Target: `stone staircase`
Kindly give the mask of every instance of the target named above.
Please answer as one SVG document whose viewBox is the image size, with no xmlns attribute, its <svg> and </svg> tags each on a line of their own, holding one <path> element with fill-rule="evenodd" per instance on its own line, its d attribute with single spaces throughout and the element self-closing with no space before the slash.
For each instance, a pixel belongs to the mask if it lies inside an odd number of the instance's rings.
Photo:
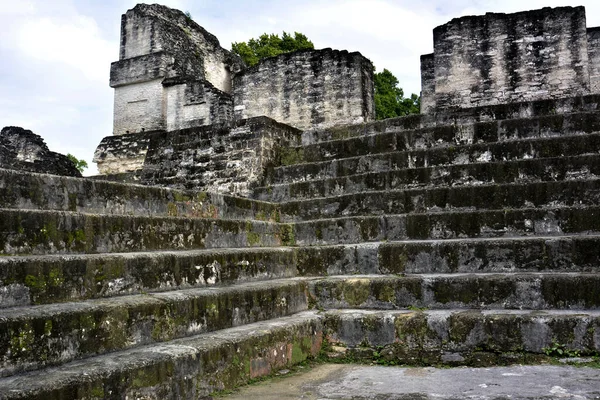
<svg viewBox="0 0 600 400">
<path fill-rule="evenodd" d="M 600 174 L 600 113 L 595 111 L 599 98 L 589 97 L 478 108 L 442 115 L 409 117 L 301 134 L 304 146 L 288 147 L 281 156 L 282 165 L 270 168 L 252 200 L 219 194 L 0 170 L 0 398 L 60 399 L 79 398 L 196 398 L 236 386 L 318 355 L 395 364 L 483 366 L 548 360 L 547 353 L 597 355 L 600 350 Z"/>
</svg>

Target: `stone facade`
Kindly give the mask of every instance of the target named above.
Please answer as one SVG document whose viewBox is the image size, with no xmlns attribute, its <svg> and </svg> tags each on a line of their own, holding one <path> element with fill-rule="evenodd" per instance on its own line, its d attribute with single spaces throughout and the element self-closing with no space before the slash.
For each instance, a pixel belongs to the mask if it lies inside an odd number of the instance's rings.
<svg viewBox="0 0 600 400">
<path fill-rule="evenodd" d="M 595 92 L 597 87 L 598 69 L 594 62 L 598 57 L 597 50 L 598 36 L 595 29 L 586 29 L 585 9 L 581 7 L 559 7 L 509 14 L 489 13 L 483 16 L 469 16 L 455 19 L 434 29 L 434 54 L 422 57 L 422 96 L 423 112 L 430 112 L 435 109 L 472 107 L 542 99 L 561 98 Z"/>
<path fill-rule="evenodd" d="M 220 125 L 204 126 L 169 132 L 157 131 L 105 137 L 97 148 L 94 158 L 100 172 L 112 178 L 133 181 L 152 186 L 164 186 L 182 189 L 205 190 L 218 193 L 228 193 L 243 196 L 248 196 L 252 187 L 256 186 L 262 182 L 264 174 L 279 157 L 280 149 L 284 146 L 300 144 L 301 131 L 287 125 L 281 124 L 267 117 L 256 117 Z"/>
<path fill-rule="evenodd" d="M 4 127 L 0 132 L 0 168 L 68 176 L 81 177 L 81 173 L 77 169 L 72 161 L 64 155 L 50 151 L 42 138 L 31 131 L 18 127 Z"/>
<path fill-rule="evenodd" d="M 139 4 L 122 16 L 121 31 L 120 60 L 112 64 L 110 84 L 115 90 L 113 135 L 161 130 L 170 131 L 199 126 L 223 123 L 234 119 L 234 107 L 237 120 L 263 115 L 302 129 L 368 121 L 374 118 L 373 101 L 372 63 L 358 53 L 327 49 L 286 54 L 266 60 L 255 67 L 247 69 L 240 58 L 221 47 L 217 39 L 181 12 L 164 6 Z"/>
<path fill-rule="evenodd" d="M 357 52 L 352 53 L 329 49 L 300 51 L 266 59 L 259 64 L 240 73 L 234 79 L 234 93 L 235 117 L 239 119 L 264 115 L 301 129 L 322 128 L 336 125 L 366 122 L 374 119 L 373 96 L 373 67 L 370 61 Z"/>
<path fill-rule="evenodd" d="M 114 135 L 156 130 L 173 130 L 194 126 L 224 122 L 232 118 L 231 75 L 241 69 L 244 63 L 236 56 L 220 47 L 218 39 L 191 20 L 183 12 L 162 6 L 140 4 L 122 16 L 121 33 L 120 60 L 111 65 L 110 85 L 115 89 L 114 112 Z"/>
</svg>

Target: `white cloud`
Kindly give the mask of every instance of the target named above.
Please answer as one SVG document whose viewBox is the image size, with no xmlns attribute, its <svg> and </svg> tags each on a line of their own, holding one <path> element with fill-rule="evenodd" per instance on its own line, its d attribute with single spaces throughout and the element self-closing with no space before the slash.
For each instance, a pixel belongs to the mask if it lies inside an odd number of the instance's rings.
<svg viewBox="0 0 600 400">
<path fill-rule="evenodd" d="M 102 39 L 96 22 L 88 17 L 79 15 L 70 19 L 69 23 L 47 17 L 41 17 L 29 19 L 21 25 L 15 35 L 16 39 L 15 44 L 24 55 L 31 58 L 55 64 L 60 68 L 61 64 L 77 69 L 88 79 L 106 82 L 108 66 L 117 51 L 112 48 L 114 44 Z"/>
</svg>

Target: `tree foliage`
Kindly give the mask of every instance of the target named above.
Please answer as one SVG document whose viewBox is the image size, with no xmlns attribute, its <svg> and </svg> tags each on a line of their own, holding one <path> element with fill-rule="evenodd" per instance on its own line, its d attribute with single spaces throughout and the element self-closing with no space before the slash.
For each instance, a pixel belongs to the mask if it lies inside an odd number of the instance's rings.
<svg viewBox="0 0 600 400">
<path fill-rule="evenodd" d="M 284 31 L 282 37 L 276 34 L 263 34 L 257 39 L 253 38 L 246 42 L 236 42 L 232 43 L 232 51 L 240 56 L 248 66 L 252 66 L 256 64 L 264 58 L 298 50 L 310 49 L 314 49 L 314 45 L 303 33 L 294 32 L 293 36 Z"/>
<path fill-rule="evenodd" d="M 420 112 L 420 98 L 417 94 L 412 94 L 409 99 L 404 97 L 404 93 L 402 88 L 398 87 L 399 81 L 390 71 L 384 68 L 383 72 L 378 72 L 374 74 L 374 82 L 375 94 L 374 98 L 376 117 L 378 119 L 384 119 L 407 115 Z"/>
<path fill-rule="evenodd" d="M 81 174 L 84 170 L 88 168 L 88 165 L 86 161 L 82 159 L 78 159 L 73 155 L 69 153 L 65 156 L 74 163 L 76 168 L 78 169 Z"/>
</svg>

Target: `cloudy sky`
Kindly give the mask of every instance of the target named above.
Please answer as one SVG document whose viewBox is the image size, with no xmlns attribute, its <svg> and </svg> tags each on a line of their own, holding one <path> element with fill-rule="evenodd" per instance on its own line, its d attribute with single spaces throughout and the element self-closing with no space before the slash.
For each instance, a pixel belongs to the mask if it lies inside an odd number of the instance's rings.
<svg viewBox="0 0 600 400">
<path fill-rule="evenodd" d="M 91 161 L 95 148 L 102 138 L 112 134 L 112 90 L 108 85 L 110 62 L 118 60 L 120 15 L 138 3 L 133 0 L 0 0 L 0 126 L 16 125 L 32 130 L 43 137 L 51 150 L 85 159 L 91 167 L 86 174 L 96 173 L 95 165 Z M 406 94 L 420 92 L 419 55 L 432 52 L 432 29 L 455 17 L 493 12 L 513 12 L 549 6 L 584 5 L 587 9 L 587 27 L 600 26 L 600 3 L 596 0 L 563 1 L 547 0 L 504 0 L 500 1 L 482 0 L 284 0 L 156 0 L 161 3 L 190 13 L 196 22 L 218 37 L 223 47 L 230 48 L 233 41 L 244 41 L 263 33 L 302 32 L 312 40 L 316 48 L 328 47 L 358 51 L 373 61 L 378 70 L 387 68 L 397 76 Z"/>
</svg>

